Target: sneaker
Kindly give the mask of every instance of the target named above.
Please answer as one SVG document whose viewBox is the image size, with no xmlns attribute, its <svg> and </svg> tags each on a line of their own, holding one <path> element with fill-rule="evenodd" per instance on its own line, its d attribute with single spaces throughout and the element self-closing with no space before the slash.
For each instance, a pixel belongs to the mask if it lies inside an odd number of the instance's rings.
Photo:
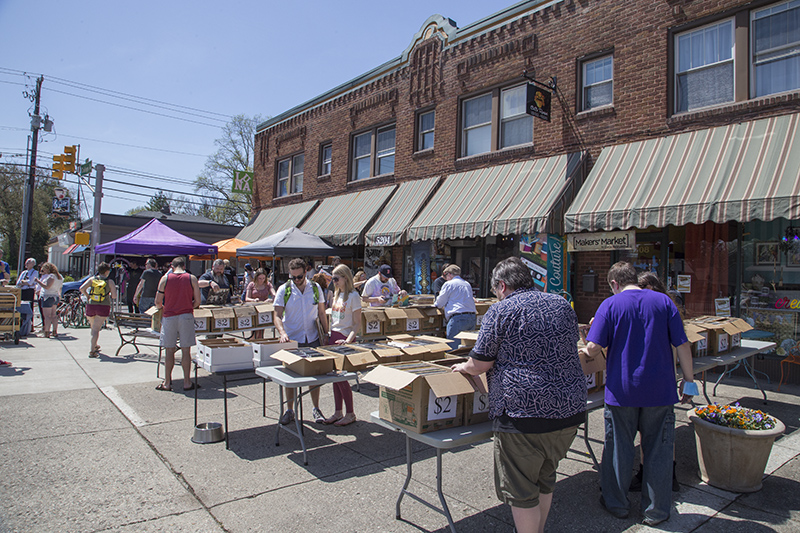
<svg viewBox="0 0 800 533">
<path fill-rule="evenodd" d="M 312 419 L 313 417 L 315 423 L 325 423 L 326 419 L 326 418 L 322 413 L 320 409 L 316 407 L 314 407 L 312 411 Z"/>
<path fill-rule="evenodd" d="M 291 423 L 295 419 L 293 410 L 286 410 L 283 414 L 280 419 L 280 424 L 283 425 L 287 425 Z"/>
<path fill-rule="evenodd" d="M 0 360 L 0 367 L 11 366 L 12 366 L 12 363 L 4 360 Z"/>
</svg>

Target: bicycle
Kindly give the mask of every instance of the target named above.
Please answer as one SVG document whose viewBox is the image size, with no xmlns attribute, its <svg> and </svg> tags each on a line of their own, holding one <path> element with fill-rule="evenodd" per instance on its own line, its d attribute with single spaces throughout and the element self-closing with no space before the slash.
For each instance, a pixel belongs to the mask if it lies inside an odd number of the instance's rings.
<svg viewBox="0 0 800 533">
<path fill-rule="evenodd" d="M 84 327 L 88 327 L 88 320 L 85 315 L 85 304 L 80 296 L 76 296 L 62 300 L 57 309 L 57 313 L 60 321 L 64 326 L 77 328 Z"/>
</svg>

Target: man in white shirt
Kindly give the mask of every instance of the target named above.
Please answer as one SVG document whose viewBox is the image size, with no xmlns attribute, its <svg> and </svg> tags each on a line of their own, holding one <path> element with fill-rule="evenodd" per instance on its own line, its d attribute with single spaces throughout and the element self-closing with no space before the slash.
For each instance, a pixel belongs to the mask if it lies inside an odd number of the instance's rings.
<svg viewBox="0 0 800 533">
<path fill-rule="evenodd" d="M 316 322 L 318 318 L 323 331 L 328 331 L 328 326 L 325 303 L 325 296 L 319 285 L 306 279 L 306 262 L 298 258 L 290 261 L 289 266 L 290 279 L 277 289 L 274 301 L 274 324 L 280 336 L 280 342 L 296 341 L 300 347 L 319 347 L 326 339 L 320 339 Z M 294 389 L 285 389 L 289 408 L 281 416 L 280 423 L 286 425 L 293 421 L 295 417 L 292 407 L 295 395 Z M 319 408 L 319 386 L 310 390 L 313 406 L 312 415 L 316 423 L 326 420 Z"/>
<path fill-rule="evenodd" d="M 448 265 L 444 270 L 442 275 L 446 280 L 442 287 L 440 292 L 435 301 L 435 306 L 444 310 L 447 323 L 446 330 L 446 335 L 450 342 L 451 349 L 456 349 L 461 342 L 454 337 L 461 332 L 474 329 L 476 325 L 476 308 L 471 285 L 460 277 L 461 269 L 456 265 Z"/>
<path fill-rule="evenodd" d="M 390 265 L 385 264 L 380 266 L 378 274 L 368 279 L 364 286 L 362 293 L 362 300 L 372 306 L 378 306 L 391 305 L 393 295 L 398 295 L 403 298 L 407 293 L 399 288 L 398 284 L 392 276 L 392 269 Z"/>
</svg>

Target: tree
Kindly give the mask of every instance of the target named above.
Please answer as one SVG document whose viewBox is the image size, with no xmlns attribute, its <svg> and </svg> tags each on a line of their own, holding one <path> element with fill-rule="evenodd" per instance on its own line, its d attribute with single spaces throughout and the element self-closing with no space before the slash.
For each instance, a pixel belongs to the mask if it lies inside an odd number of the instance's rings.
<svg viewBox="0 0 800 533">
<path fill-rule="evenodd" d="M 215 140 L 218 150 L 207 159 L 204 169 L 195 181 L 195 191 L 209 194 L 207 205 L 198 210 L 208 217 L 221 223 L 240 225 L 244 225 L 250 220 L 251 202 L 250 195 L 230 192 L 234 170 L 251 171 L 253 165 L 255 134 L 257 125 L 265 119 L 257 115 L 252 118 L 241 115 L 237 115 L 223 127 L 223 136 Z"/>
<path fill-rule="evenodd" d="M 13 268 L 17 267 L 19 250 L 24 192 L 27 181 L 28 171 L 26 166 L 7 164 L 0 164 L 0 224 L 0 236 L 2 236 L 5 259 Z M 31 246 L 26 252 L 28 256 L 36 258 L 37 262 L 47 261 L 47 244 L 52 236 L 65 231 L 68 227 L 68 219 L 51 215 L 55 187 L 61 186 L 57 180 L 37 172 L 33 203 Z M 76 215 L 76 205 L 71 205 L 72 215 Z"/>
</svg>

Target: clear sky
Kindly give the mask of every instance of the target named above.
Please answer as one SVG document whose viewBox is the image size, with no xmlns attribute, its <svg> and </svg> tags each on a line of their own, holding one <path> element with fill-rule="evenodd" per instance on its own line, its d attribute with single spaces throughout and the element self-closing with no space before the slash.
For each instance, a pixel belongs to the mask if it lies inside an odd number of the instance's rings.
<svg viewBox="0 0 800 533">
<path fill-rule="evenodd" d="M 54 132 L 40 137 L 38 166 L 48 166 L 65 145 L 80 144 L 80 157 L 107 166 L 103 213 L 121 213 L 145 203 L 154 192 L 142 186 L 193 193 L 191 182 L 200 173 L 227 118 L 235 114 L 275 116 L 400 55 L 429 16 L 437 14 L 453 19 L 460 28 L 516 3 L 469 0 L 354 0 L 322 1 L 230 0 L 223 2 L 176 0 L 125 2 L 90 0 L 0 0 L 0 151 L 3 162 L 24 164 L 33 104 L 21 94 L 34 86 L 37 75 L 44 75 L 40 113 L 49 115 L 55 122 Z"/>
</svg>

